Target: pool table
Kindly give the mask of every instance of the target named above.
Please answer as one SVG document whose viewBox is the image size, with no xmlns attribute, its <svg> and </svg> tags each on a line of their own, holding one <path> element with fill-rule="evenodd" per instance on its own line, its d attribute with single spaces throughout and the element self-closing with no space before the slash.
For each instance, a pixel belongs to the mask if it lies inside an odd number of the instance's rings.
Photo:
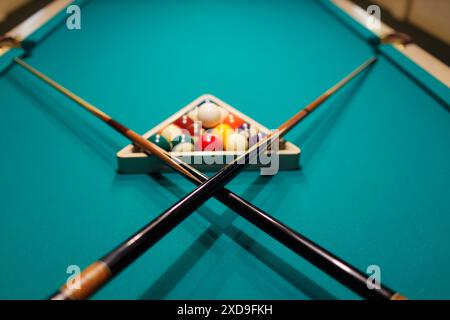
<svg viewBox="0 0 450 320">
<path fill-rule="evenodd" d="M 285 137 L 301 148 L 300 170 L 280 172 L 273 176 L 261 176 L 256 172 L 242 172 L 227 187 L 364 272 L 374 265 L 380 268 L 382 282 L 412 299 L 450 299 L 450 96 L 448 87 L 391 45 L 378 45 L 376 36 L 331 1 L 119 1 L 94 0 L 73 2 L 81 7 L 81 30 L 66 28 L 67 11 L 59 12 L 26 37 L 37 44 L 24 60 L 138 132 L 143 133 L 204 93 L 211 93 L 269 128 L 275 128 L 371 56 L 379 57 L 374 66 L 343 89 Z M 117 172 L 116 152 L 130 142 L 13 62 L 12 58 L 24 55 L 22 49 L 13 49 L 0 56 L 0 247 L 0 299 L 45 299 L 66 281 L 71 264 L 83 268 L 104 255 L 189 192 L 195 187 L 177 173 L 125 175 Z M 357 295 L 215 200 L 210 200 L 95 295 L 92 299 L 360 299 Z"/>
</svg>

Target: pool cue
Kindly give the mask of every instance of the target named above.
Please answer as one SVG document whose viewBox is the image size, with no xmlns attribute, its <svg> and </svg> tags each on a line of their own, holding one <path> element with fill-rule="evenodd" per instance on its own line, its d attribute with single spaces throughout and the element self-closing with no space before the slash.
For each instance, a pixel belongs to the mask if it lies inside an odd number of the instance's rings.
<svg viewBox="0 0 450 320">
<path fill-rule="evenodd" d="M 255 224 L 281 242 L 285 244 L 293 250 L 314 264 L 314 261 L 318 256 L 322 258 L 322 264 L 327 265 L 331 260 L 343 266 L 347 265 L 307 239 L 298 234 L 294 231 L 283 225 L 257 208 L 253 207 L 255 209 L 252 213 L 257 217 Z M 87 109 L 95 114 L 95 110 L 100 111 L 71 93 L 67 94 L 68 90 L 60 86 L 53 81 L 44 76 L 45 81 L 52 85 L 57 89 L 64 93 L 83 106 L 88 105 Z M 252 208 L 252 204 L 247 203 L 234 194 L 226 190 L 221 192 L 229 197 L 223 199 L 236 199 L 237 208 L 245 208 L 248 212 L 249 206 Z M 317 99 L 316 104 L 312 104 L 300 113 L 297 122 L 308 114 L 327 98 Z M 349 76 L 346 81 L 342 81 L 336 86 L 336 90 L 342 86 L 374 61 L 370 60 Z M 20 64 L 36 75 L 41 78 L 43 75 L 17 58 L 16 62 Z M 202 180 L 206 180 L 207 176 L 186 165 L 186 167 L 191 169 L 197 176 L 200 176 Z M 105 121 L 110 117 L 99 111 L 97 116 Z M 327 271 L 328 274 L 332 275 L 333 268 L 322 266 L 321 269 Z M 255 220 L 256 217 L 248 216 L 248 213 L 243 217 L 252 222 Z M 281 127 L 286 132 L 292 125 L 286 123 Z M 329 97 L 335 90 L 330 90 L 322 97 Z M 148 151 L 152 152 L 150 147 L 145 148 L 139 141 L 135 141 Z M 299 249 L 293 249 L 291 244 L 297 245 Z M 171 161 L 174 160 L 164 151 L 165 156 L 168 156 Z M 145 145 L 150 142 L 144 139 Z M 362 276 L 365 282 L 365 276 L 359 272 Z M 308 253 L 312 256 L 308 258 Z M 346 268 L 352 270 L 349 266 Z M 153 145 L 155 148 L 161 149 Z"/>
<path fill-rule="evenodd" d="M 20 48 L 24 50 L 26 52 L 32 49 L 36 44 L 34 41 L 24 40 L 21 41 L 16 38 L 10 36 L 4 35 L 0 35 L 0 48 L 6 48 L 10 49 L 15 48 Z"/>
</svg>

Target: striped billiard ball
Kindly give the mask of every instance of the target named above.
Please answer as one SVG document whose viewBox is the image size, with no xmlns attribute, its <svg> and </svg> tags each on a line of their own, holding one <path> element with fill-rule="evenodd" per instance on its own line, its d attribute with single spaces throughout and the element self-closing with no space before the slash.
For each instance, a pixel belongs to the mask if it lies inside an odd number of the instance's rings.
<svg viewBox="0 0 450 320">
<path fill-rule="evenodd" d="M 212 132 L 206 132 L 202 137 L 200 142 L 201 150 L 204 151 L 222 151 L 223 149 L 223 143 L 220 137 L 211 133 Z"/>
<path fill-rule="evenodd" d="M 194 139 L 203 135 L 205 130 L 203 128 L 200 121 L 196 121 L 187 128 L 188 131 L 192 138 Z"/>
<path fill-rule="evenodd" d="M 190 152 L 194 151 L 194 145 L 190 142 L 183 142 L 179 143 L 173 147 L 172 152 Z"/>
<path fill-rule="evenodd" d="M 238 128 L 238 132 L 245 135 L 248 139 L 249 138 L 258 134 L 259 130 L 256 126 L 253 126 L 246 122 L 245 122 Z"/>
<path fill-rule="evenodd" d="M 182 143 L 190 143 L 192 144 L 193 142 L 192 137 L 188 134 L 184 133 L 182 134 L 177 136 L 171 140 L 171 144 L 173 148 L 179 144 Z"/>
<path fill-rule="evenodd" d="M 249 145 L 250 147 L 256 144 L 264 139 L 267 135 L 267 134 L 261 131 L 260 131 L 256 134 L 250 135 L 249 140 Z"/>
<path fill-rule="evenodd" d="M 161 131 L 160 134 L 168 141 L 170 141 L 174 139 L 175 137 L 180 135 L 183 134 L 183 130 L 181 128 L 174 124 L 170 124 Z"/>
<path fill-rule="evenodd" d="M 188 115 L 183 115 L 174 122 L 174 124 L 178 126 L 180 128 L 184 129 L 188 129 L 194 122 Z"/>
<path fill-rule="evenodd" d="M 198 107 L 196 107 L 192 109 L 187 113 L 187 115 L 191 120 L 195 122 L 196 121 L 198 121 Z"/>
<path fill-rule="evenodd" d="M 170 151 L 171 147 L 170 143 L 161 135 L 159 134 L 154 134 L 147 140 L 155 144 L 159 147 L 167 151 Z"/>
<path fill-rule="evenodd" d="M 248 148 L 248 141 L 247 137 L 243 134 L 235 132 L 227 137 L 226 150 L 229 151 L 246 151 Z"/>
</svg>

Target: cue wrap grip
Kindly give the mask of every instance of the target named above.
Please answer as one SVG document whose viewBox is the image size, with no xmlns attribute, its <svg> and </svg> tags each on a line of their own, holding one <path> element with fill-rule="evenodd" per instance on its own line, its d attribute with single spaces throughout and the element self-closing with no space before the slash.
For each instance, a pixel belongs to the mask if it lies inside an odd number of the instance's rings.
<svg viewBox="0 0 450 320">
<path fill-rule="evenodd" d="M 111 278 L 112 274 L 108 266 L 104 262 L 100 261 L 96 261 L 81 272 L 79 276 L 79 286 L 71 288 L 66 284 L 61 288 L 59 293 L 52 298 L 52 300 L 82 300 L 86 299 L 96 292 L 102 286 Z"/>
<path fill-rule="evenodd" d="M 396 293 L 389 299 L 392 300 L 408 300 L 408 298 L 398 293 Z"/>
</svg>

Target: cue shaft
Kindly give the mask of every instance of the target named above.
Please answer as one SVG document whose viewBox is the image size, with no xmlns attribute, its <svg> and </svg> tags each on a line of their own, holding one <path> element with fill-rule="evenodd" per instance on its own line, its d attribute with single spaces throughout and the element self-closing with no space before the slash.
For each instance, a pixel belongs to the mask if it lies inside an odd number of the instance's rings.
<svg viewBox="0 0 450 320">
<path fill-rule="evenodd" d="M 372 57 L 357 68 L 340 81 L 330 88 L 323 94 L 298 113 L 289 119 L 278 128 L 281 136 L 287 134 L 295 125 L 306 117 L 325 101 L 354 78 L 356 76 L 376 61 L 377 59 L 376 57 Z"/>
<path fill-rule="evenodd" d="M 253 223 L 270 235 L 339 281 L 364 297 L 371 298 L 379 295 L 368 295 L 357 288 L 359 283 L 366 283 L 366 276 L 308 239 L 304 237 L 230 191 L 222 188 L 215 196 L 246 219 Z M 58 90 L 113 127 L 148 152 L 152 152 L 169 164 L 175 169 L 186 175 L 190 180 L 198 184 L 207 180 L 207 176 L 178 160 L 175 164 L 172 157 L 168 153 L 131 130 L 116 122 L 108 115 L 71 92 L 18 58 L 14 60 L 23 67 Z M 375 61 L 374 57 L 362 65 L 293 117 L 279 128 L 285 133 L 310 113 L 330 96 L 368 66 Z M 89 278 L 99 279 L 98 284 L 94 285 L 95 281 L 83 284 L 90 292 L 94 292 L 113 275 L 107 264 L 102 261 L 98 261 L 85 270 L 80 279 L 85 279 L 87 275 L 95 274 L 95 277 L 89 276 Z M 63 298 L 82 299 L 88 297 L 79 291 L 64 287 L 54 298 Z M 140 255 L 138 249 L 135 256 L 129 255 L 128 259 L 120 258 L 124 267 Z M 156 224 L 145 230 L 141 230 L 140 234 L 148 232 L 159 234 Z M 160 237 L 148 238 L 149 242 L 155 243 Z M 394 294 L 387 289 L 385 295 L 390 297 Z M 115 256 L 115 260 L 119 259 Z"/>
<path fill-rule="evenodd" d="M 187 176 L 195 180 L 199 183 L 202 182 L 195 177 L 186 169 L 173 160 L 171 156 L 163 152 L 164 150 L 153 144 L 132 130 L 124 126 L 113 119 L 109 115 L 72 92 L 55 81 L 48 77 L 19 58 L 14 58 L 14 61 L 27 70 L 69 98 L 112 127 L 120 133 L 124 135 L 141 147 L 149 151 L 165 161 L 169 163 L 170 162 L 172 167 Z"/>
</svg>

